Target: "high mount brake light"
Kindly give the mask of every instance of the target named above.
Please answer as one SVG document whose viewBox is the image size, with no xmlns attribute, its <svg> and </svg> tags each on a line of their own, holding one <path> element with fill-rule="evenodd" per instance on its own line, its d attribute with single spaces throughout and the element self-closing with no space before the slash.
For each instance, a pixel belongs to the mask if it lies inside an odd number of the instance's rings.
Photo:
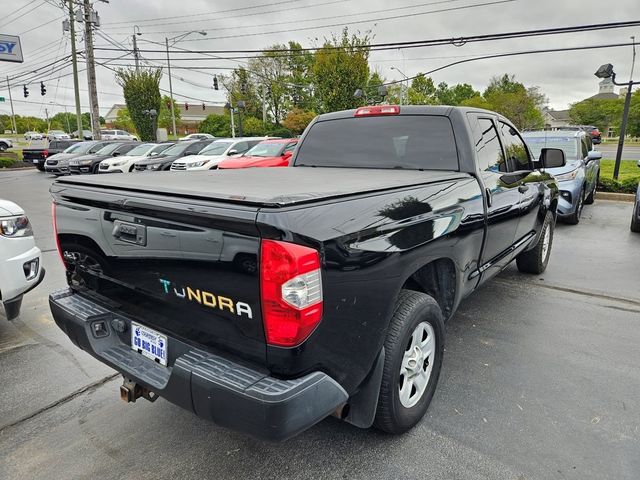
<svg viewBox="0 0 640 480">
<path fill-rule="evenodd" d="M 361 107 L 357 109 L 354 115 L 355 117 L 370 116 L 398 115 L 400 112 L 400 107 L 396 105 L 380 105 L 378 106 L 373 106 Z"/>
<path fill-rule="evenodd" d="M 262 312 L 267 344 L 284 347 L 291 347 L 299 345 L 312 333 L 322 319 L 323 305 L 322 283 L 319 252 L 315 249 L 291 243 L 272 240 L 263 240 L 261 246 L 260 271 Z"/>
</svg>

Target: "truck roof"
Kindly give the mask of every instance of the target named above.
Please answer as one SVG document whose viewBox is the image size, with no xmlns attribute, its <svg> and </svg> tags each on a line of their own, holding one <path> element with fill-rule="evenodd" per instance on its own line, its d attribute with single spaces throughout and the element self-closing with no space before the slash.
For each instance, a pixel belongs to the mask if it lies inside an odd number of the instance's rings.
<svg viewBox="0 0 640 480">
<path fill-rule="evenodd" d="M 280 207 L 345 196 L 422 185 L 422 184 L 468 177 L 464 172 L 428 170 L 424 171 L 406 170 L 338 168 L 290 167 L 286 168 L 260 168 L 217 170 L 206 172 L 162 172 L 119 175 L 86 175 L 75 177 L 60 177 L 51 188 L 70 186 L 87 187 L 111 190 L 146 193 L 260 206 Z"/>
</svg>

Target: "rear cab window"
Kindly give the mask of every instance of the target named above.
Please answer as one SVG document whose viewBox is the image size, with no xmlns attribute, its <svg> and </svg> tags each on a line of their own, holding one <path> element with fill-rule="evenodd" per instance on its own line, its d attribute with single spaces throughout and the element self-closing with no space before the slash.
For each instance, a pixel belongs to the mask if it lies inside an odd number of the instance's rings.
<svg viewBox="0 0 640 480">
<path fill-rule="evenodd" d="M 459 170 L 458 155 L 452 126 L 448 117 L 436 115 L 395 115 L 389 116 L 354 117 L 342 118 L 319 121 L 313 124 L 299 145 L 294 166 L 304 166 L 351 168 Z"/>
</svg>

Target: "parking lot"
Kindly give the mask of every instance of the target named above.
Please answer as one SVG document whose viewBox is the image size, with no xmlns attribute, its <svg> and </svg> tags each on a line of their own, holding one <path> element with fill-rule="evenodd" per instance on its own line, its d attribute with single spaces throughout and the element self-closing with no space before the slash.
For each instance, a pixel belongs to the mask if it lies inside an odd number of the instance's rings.
<svg viewBox="0 0 640 480">
<path fill-rule="evenodd" d="M 210 424 L 161 399 L 152 404 L 143 400 L 127 405 L 118 398 L 119 377 L 110 369 L 75 347 L 53 322 L 46 299 L 51 291 L 65 286 L 63 269 L 56 250 L 50 219 L 49 177 L 32 169 L 0 173 L 0 197 L 20 203 L 30 217 L 48 274 L 42 284 L 25 297 L 21 318 L 11 323 L 0 320 L 0 478 L 288 478 L 345 478 L 638 479 L 640 461 L 640 236 L 628 232 L 632 204 L 599 200 L 585 208 L 580 225 L 558 225 L 548 270 L 542 276 L 523 276 L 513 266 L 466 300 L 448 324 L 446 352 L 439 387 L 425 419 L 408 434 L 396 437 L 369 430 L 361 430 L 330 418 L 288 442 L 277 444 L 265 443 Z"/>
</svg>

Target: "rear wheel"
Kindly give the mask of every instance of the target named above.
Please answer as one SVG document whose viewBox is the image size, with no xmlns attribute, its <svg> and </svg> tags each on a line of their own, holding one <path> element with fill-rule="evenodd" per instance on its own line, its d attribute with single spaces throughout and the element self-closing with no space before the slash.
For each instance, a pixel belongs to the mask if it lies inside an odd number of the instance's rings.
<svg viewBox="0 0 640 480">
<path fill-rule="evenodd" d="M 92 168 L 92 173 L 94 174 L 98 174 L 99 172 L 99 163 L 97 164 L 93 167 Z"/>
<path fill-rule="evenodd" d="M 596 195 L 597 188 L 599 181 L 599 173 L 596 179 L 596 181 L 592 190 L 586 198 L 584 203 L 589 205 L 594 203 Z"/>
<path fill-rule="evenodd" d="M 576 207 L 574 210 L 573 214 L 565 218 L 566 223 L 574 225 L 579 223 L 585 201 L 585 191 L 584 187 L 579 191 Z"/>
<path fill-rule="evenodd" d="M 5 142 L 0 142 L 0 152 L 3 152 L 8 149 L 8 144 L 4 143 Z"/>
<path fill-rule="evenodd" d="M 422 419 L 434 395 L 439 376 L 443 358 L 445 329 L 441 309 L 435 300 L 427 294 L 409 290 L 402 290 L 399 295 L 385 341 L 385 360 L 374 426 L 388 433 L 400 434 L 410 429 Z"/>
<path fill-rule="evenodd" d="M 534 248 L 521 253 L 516 258 L 516 264 L 520 272 L 538 274 L 543 273 L 547 266 L 553 242 L 554 224 L 554 216 L 549 210 L 545 217 L 539 239 Z"/>
<path fill-rule="evenodd" d="M 640 199 L 638 198 L 637 197 L 634 205 L 634 209 L 632 214 L 632 218 L 630 228 L 631 231 L 636 233 L 640 233 L 640 210 L 639 205 Z"/>
</svg>

